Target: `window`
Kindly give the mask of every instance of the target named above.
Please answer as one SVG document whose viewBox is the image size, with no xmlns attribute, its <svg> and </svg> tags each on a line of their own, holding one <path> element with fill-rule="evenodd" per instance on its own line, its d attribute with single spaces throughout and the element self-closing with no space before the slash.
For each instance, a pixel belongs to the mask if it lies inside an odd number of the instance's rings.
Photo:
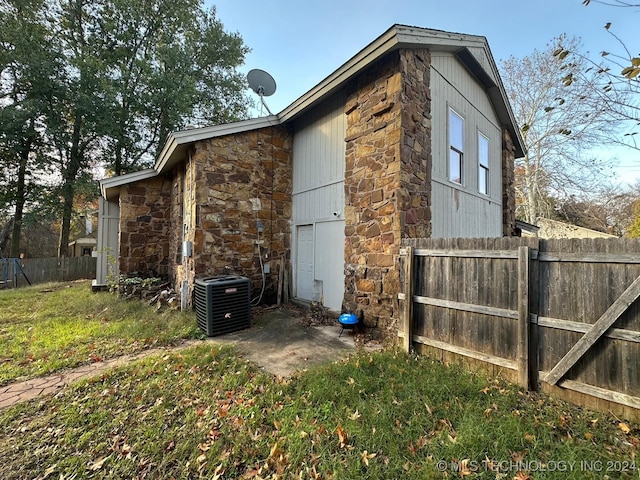
<svg viewBox="0 0 640 480">
<path fill-rule="evenodd" d="M 462 184 L 463 158 L 464 130 L 464 119 L 451 109 L 449 112 L 449 142 L 450 146 L 449 155 L 449 180 L 453 182 Z"/>
<path fill-rule="evenodd" d="M 478 133 L 478 160 L 479 164 L 478 177 L 478 187 L 479 193 L 487 195 L 489 194 L 489 139 L 481 133 Z"/>
</svg>

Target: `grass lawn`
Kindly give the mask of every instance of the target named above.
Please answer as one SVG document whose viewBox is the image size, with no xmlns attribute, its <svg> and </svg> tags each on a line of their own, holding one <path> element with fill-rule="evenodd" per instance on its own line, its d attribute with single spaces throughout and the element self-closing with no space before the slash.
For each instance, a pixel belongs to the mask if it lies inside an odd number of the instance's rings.
<svg viewBox="0 0 640 480">
<path fill-rule="evenodd" d="M 193 313 L 187 314 L 168 310 L 158 313 L 147 305 L 137 301 L 121 301 L 114 295 L 106 292 L 92 293 L 90 281 L 38 285 L 26 288 L 0 290 L 0 386 L 18 379 L 22 380 L 48 374 L 60 369 L 97 361 L 101 359 L 138 351 L 155 346 L 172 344 L 186 338 L 196 338 L 200 336 Z"/>
<path fill-rule="evenodd" d="M 640 478 L 635 461 L 640 435 L 639 426 L 520 390 L 516 386 L 446 366 L 434 360 L 390 351 L 371 353 L 360 351 L 344 361 L 310 369 L 289 379 L 275 378 L 242 359 L 232 347 L 208 344 L 157 354 L 67 388 L 53 397 L 45 397 L 0 410 L 0 454 L 2 479 L 196 479 L 435 479 L 442 478 L 517 479 L 563 479 Z M 116 301 L 112 295 L 88 293 L 88 284 L 75 284 L 71 287 L 26 289 L 0 293 L 1 328 L 2 368 L 6 378 L 38 375 L 74 356 L 68 365 L 91 361 L 91 355 L 112 355 L 197 335 L 192 317 L 170 312 L 157 315 L 152 308 L 137 302 Z"/>
<path fill-rule="evenodd" d="M 639 440 L 637 427 L 542 397 L 523 394 L 516 387 L 462 372 L 426 358 L 412 357 L 390 351 L 372 354 L 362 352 L 345 361 L 308 370 L 287 380 L 274 378 L 237 357 L 233 349 L 209 344 L 148 358 L 69 389 L 54 398 L 22 404 L 0 412 L 0 455 L 4 479 L 45 478 L 235 479 L 240 478 L 426 479 L 435 478 L 530 479 L 639 478 L 634 463 Z"/>
</svg>

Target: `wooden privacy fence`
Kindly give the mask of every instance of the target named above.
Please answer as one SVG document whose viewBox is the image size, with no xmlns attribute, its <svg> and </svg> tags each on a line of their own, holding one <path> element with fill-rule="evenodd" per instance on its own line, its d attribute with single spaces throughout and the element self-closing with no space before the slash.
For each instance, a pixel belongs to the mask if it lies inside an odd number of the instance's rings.
<svg viewBox="0 0 640 480">
<path fill-rule="evenodd" d="M 401 254 L 401 326 L 399 334 L 406 349 L 413 348 L 449 361 L 463 359 L 468 365 L 486 367 L 494 374 L 501 373 L 526 388 L 544 390 L 592 408 L 613 411 L 631 418 L 640 418 L 640 301 L 635 301 L 640 295 L 640 241 L 624 239 L 579 239 L 545 240 L 533 238 L 500 238 L 496 239 L 406 239 Z"/>
<path fill-rule="evenodd" d="M 96 257 L 78 257 L 7 259 L 0 259 L 0 288 L 12 288 L 47 282 L 66 281 L 95 278 L 96 270 Z"/>
</svg>

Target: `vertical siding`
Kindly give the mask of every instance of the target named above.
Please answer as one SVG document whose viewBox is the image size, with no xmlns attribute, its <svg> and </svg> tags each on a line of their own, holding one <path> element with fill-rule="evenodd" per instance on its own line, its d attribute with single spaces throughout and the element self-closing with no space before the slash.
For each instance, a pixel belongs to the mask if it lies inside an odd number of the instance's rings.
<svg viewBox="0 0 640 480">
<path fill-rule="evenodd" d="M 432 223 L 433 227 L 432 238 L 455 238 L 466 237 L 477 238 L 498 237 L 502 236 L 502 204 L 481 199 L 476 196 L 466 193 L 461 189 L 456 189 L 438 182 L 434 182 L 432 187 L 433 215 Z"/>
<path fill-rule="evenodd" d="M 309 230 L 304 225 L 313 226 L 312 253 L 313 265 L 312 282 L 307 273 L 294 271 L 295 295 L 301 298 L 309 298 L 309 292 L 314 291 L 314 299 L 323 300 L 323 304 L 333 310 L 341 310 L 344 293 L 344 219 L 345 197 L 344 189 L 346 120 L 344 110 L 346 96 L 340 92 L 297 121 L 294 126 L 293 155 L 293 169 L 292 220 L 295 234 Z M 302 247 L 297 238 L 293 240 L 296 270 L 300 267 L 301 253 L 304 257 L 305 252 L 298 252 Z"/>
<path fill-rule="evenodd" d="M 432 70 L 431 79 L 433 130 L 432 143 L 433 159 L 432 182 L 432 237 L 498 237 L 502 235 L 502 182 L 501 159 L 501 132 L 496 114 L 484 89 L 451 54 L 433 54 L 432 59 Z M 465 119 L 463 170 L 463 185 L 458 185 L 448 181 L 448 108 L 452 108 Z M 490 140 L 490 164 L 489 195 L 481 195 L 478 190 L 478 132 L 483 133 Z"/>
<path fill-rule="evenodd" d="M 334 212 L 343 212 L 345 203 L 344 196 L 345 139 L 346 123 L 344 112 L 345 96 L 336 95 L 296 123 L 293 144 L 293 220 L 294 224 L 308 223 L 320 219 L 332 218 Z"/>
<path fill-rule="evenodd" d="M 119 256 L 119 229 L 120 211 L 118 202 L 111 202 L 101 197 L 99 198 L 99 207 L 97 249 L 98 253 L 96 271 L 96 285 L 106 285 L 109 274 L 118 275 L 118 263 L 115 259 Z"/>
</svg>

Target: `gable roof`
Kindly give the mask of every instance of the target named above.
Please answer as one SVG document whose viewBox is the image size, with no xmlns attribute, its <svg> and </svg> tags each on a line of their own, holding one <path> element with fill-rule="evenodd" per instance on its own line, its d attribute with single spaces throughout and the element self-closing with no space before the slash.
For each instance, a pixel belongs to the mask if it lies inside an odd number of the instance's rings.
<svg viewBox="0 0 640 480">
<path fill-rule="evenodd" d="M 494 60 L 485 37 L 396 24 L 389 29 L 361 50 L 336 70 L 276 115 L 226 124 L 174 132 L 169 135 L 156 161 L 154 169 L 158 174 L 170 170 L 176 163 L 184 158 L 189 145 L 197 141 L 240 132 L 286 123 L 296 118 L 341 88 L 348 81 L 385 55 L 399 49 L 423 48 L 453 53 L 486 90 L 494 106 L 501 123 L 508 129 L 514 143 L 516 159 L 524 155 L 525 147 L 510 106 Z M 105 195 L 105 184 L 101 182 L 101 187 Z M 482 58 L 478 58 L 477 52 L 482 52 Z"/>
<path fill-rule="evenodd" d="M 487 37 L 395 24 L 322 81 L 283 110 L 277 116 L 282 123 L 293 119 L 341 87 L 346 82 L 388 53 L 400 49 L 422 48 L 454 53 L 458 59 L 476 78 L 487 91 L 501 122 L 509 131 L 516 150 L 516 158 L 523 157 L 526 149 L 512 111 L 494 59 L 489 47 Z M 472 51 L 482 51 L 486 60 L 485 67 Z"/>
</svg>

